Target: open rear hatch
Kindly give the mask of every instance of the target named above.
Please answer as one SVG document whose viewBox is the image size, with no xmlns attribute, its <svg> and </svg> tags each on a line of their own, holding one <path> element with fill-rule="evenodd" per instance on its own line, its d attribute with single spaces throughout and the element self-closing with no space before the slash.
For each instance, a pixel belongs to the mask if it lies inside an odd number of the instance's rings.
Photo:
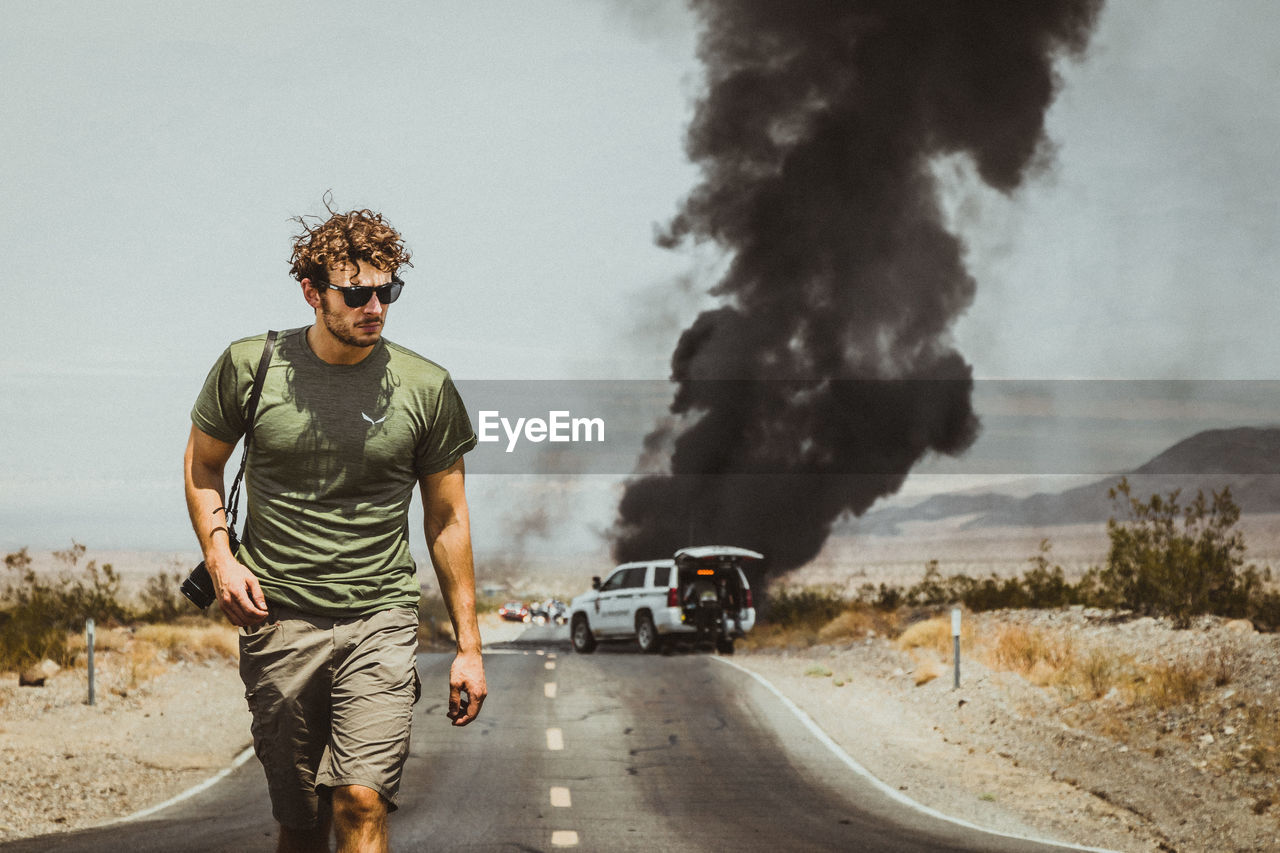
<svg viewBox="0 0 1280 853">
<path fill-rule="evenodd" d="M 684 621 L 697 627 L 700 632 L 719 632 L 723 627 L 723 615 L 737 622 L 741 612 L 753 604 L 750 590 L 744 587 L 739 569 L 744 562 L 764 559 L 762 554 L 746 549 L 729 546 L 699 546 L 681 549 L 675 553 L 675 560 L 678 572 L 679 598 Z"/>
</svg>

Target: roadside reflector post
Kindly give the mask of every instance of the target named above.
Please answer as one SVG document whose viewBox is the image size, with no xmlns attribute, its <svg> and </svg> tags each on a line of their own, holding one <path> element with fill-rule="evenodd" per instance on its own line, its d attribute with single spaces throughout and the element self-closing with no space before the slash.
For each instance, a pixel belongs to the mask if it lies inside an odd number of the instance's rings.
<svg viewBox="0 0 1280 853">
<path fill-rule="evenodd" d="M 960 646 L 961 624 L 961 609 L 957 607 L 952 609 L 951 614 L 951 631 L 953 639 L 954 674 L 953 689 L 958 689 L 960 685 Z"/>
<path fill-rule="evenodd" d="M 88 675 L 88 705 L 95 706 L 95 624 L 93 618 L 88 618 L 86 622 L 87 661 Z"/>
</svg>

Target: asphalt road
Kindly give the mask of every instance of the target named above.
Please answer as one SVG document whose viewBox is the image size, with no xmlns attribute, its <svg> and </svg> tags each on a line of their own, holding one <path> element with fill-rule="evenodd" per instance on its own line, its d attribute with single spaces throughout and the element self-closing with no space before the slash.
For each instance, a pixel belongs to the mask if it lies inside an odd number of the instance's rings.
<svg viewBox="0 0 1280 853">
<path fill-rule="evenodd" d="M 448 655 L 422 655 L 418 660 L 424 683 L 399 811 L 391 817 L 392 847 L 398 851 L 835 851 L 1047 851 L 1059 848 L 991 835 L 934 818 L 895 801 L 851 770 L 815 738 L 777 698 L 750 677 L 699 652 L 652 657 L 605 646 L 591 656 L 574 655 L 554 628 L 527 631 L 521 643 L 492 650 L 485 661 L 491 694 L 478 721 L 456 730 L 444 718 Z M 169 853 L 176 851 L 268 851 L 274 849 L 274 829 L 260 766 L 252 759 L 214 787 L 144 820 L 1 845 L 3 853 L 30 851 Z"/>
</svg>

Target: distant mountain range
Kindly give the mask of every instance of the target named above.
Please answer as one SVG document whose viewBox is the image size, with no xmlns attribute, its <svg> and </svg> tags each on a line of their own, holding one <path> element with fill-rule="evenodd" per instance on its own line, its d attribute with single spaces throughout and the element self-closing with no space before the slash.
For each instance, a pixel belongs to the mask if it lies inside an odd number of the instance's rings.
<svg viewBox="0 0 1280 853">
<path fill-rule="evenodd" d="M 1108 496 L 1108 490 L 1127 476 L 1134 496 L 1146 500 L 1152 493 L 1164 494 L 1181 487 L 1183 501 L 1202 489 L 1207 494 L 1228 485 L 1243 513 L 1280 513 L 1280 456 L 1280 428 L 1241 428 L 1203 431 L 1173 445 L 1138 468 L 1103 478 L 1093 483 L 1057 493 L 1043 493 L 1021 498 L 995 493 L 958 493 L 935 495 L 912 507 L 874 510 L 852 523 L 852 531 L 893 536 L 903 523 L 971 516 L 961 528 L 993 526 L 1046 526 L 1102 522 L 1116 513 L 1117 507 Z"/>
</svg>

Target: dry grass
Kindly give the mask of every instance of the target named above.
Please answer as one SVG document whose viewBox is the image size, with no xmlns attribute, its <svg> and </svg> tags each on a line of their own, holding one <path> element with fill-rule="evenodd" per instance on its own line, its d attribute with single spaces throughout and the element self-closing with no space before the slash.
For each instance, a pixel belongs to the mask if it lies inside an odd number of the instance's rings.
<svg viewBox="0 0 1280 853">
<path fill-rule="evenodd" d="M 1247 768 L 1253 772 L 1274 774 L 1280 767 L 1280 709 L 1256 702 L 1248 706 L 1246 717 L 1246 724 L 1251 734 L 1244 756 Z"/>
<path fill-rule="evenodd" d="M 942 670 L 940 666 L 937 662 L 930 660 L 918 661 L 912 677 L 916 686 L 921 686 L 928 683 L 937 678 L 942 674 Z"/>
<path fill-rule="evenodd" d="M 926 649 L 942 654 L 948 654 L 951 650 L 952 642 L 950 632 L 950 623 L 939 618 L 915 623 L 906 628 L 898 638 L 896 643 L 899 648 L 906 650 Z"/>
<path fill-rule="evenodd" d="M 1000 625 L 985 643 L 985 660 L 994 668 L 1018 673 L 1039 686 L 1064 683 L 1078 667 L 1078 659 L 1073 644 L 1065 636 L 1047 631 L 1018 625 Z"/>
<path fill-rule="evenodd" d="M 944 672 L 942 661 L 953 662 L 954 640 L 951 632 L 950 616 L 915 623 L 904 630 L 895 645 L 909 653 L 915 663 L 912 675 L 915 686 L 922 686 L 940 677 Z M 971 625 L 962 625 L 961 636 L 962 656 L 965 648 L 972 645 L 975 636 Z"/>
<path fill-rule="evenodd" d="M 1132 663 L 1130 659 L 1104 649 L 1092 648 L 1085 653 L 1077 656 L 1069 683 L 1079 688 L 1084 698 L 1091 699 L 1101 698 L 1109 694 L 1111 690 L 1131 679 Z"/>
<path fill-rule="evenodd" d="M 157 654 L 154 645 L 135 643 L 123 652 L 121 666 L 122 682 L 125 687 L 132 689 L 162 674 L 166 670 L 166 665 Z"/>
<path fill-rule="evenodd" d="M 849 643 L 876 636 L 893 636 L 898 630 L 897 613 L 884 612 L 865 606 L 851 605 L 836 616 L 824 622 L 785 625 L 769 622 L 761 622 L 739 642 L 739 647 L 747 651 L 770 650 L 801 650 L 820 644 L 834 644 Z"/>
<path fill-rule="evenodd" d="M 818 632 L 804 628 L 792 628 L 769 624 L 758 625 L 743 638 L 738 641 L 739 648 L 747 651 L 770 650 L 797 650 L 806 649 L 818 643 Z"/>
<path fill-rule="evenodd" d="M 114 628 L 103 628 L 95 630 L 95 653 L 122 651 L 133 638 L 133 633 L 127 628 L 118 627 Z M 73 658 L 87 651 L 87 640 L 85 632 L 69 633 L 67 644 L 68 650 Z"/>
<path fill-rule="evenodd" d="M 1213 682 L 1214 686 L 1221 687 L 1229 684 L 1236 679 L 1244 665 L 1244 657 L 1239 647 L 1230 645 L 1222 645 L 1210 649 L 1206 654 L 1205 665 Z"/>
<path fill-rule="evenodd" d="M 201 661 L 219 659 L 234 661 L 238 659 L 238 632 L 233 626 L 218 623 L 206 625 L 160 624 L 140 626 L 134 635 L 136 645 L 149 644 L 172 660 Z"/>
<path fill-rule="evenodd" d="M 181 661 L 200 662 L 215 660 L 238 660 L 238 631 L 230 624 L 201 622 L 190 623 L 156 624 L 141 625 L 135 629 L 121 628 L 103 629 L 95 633 L 95 654 L 104 673 L 118 669 L 120 684 L 130 690 L 163 673 L 169 664 Z M 84 633 L 68 636 L 68 645 L 74 655 L 75 665 L 81 668 L 87 667 L 87 647 Z"/>
<path fill-rule="evenodd" d="M 862 639 L 868 636 L 874 636 L 880 628 L 875 617 L 869 610 L 848 610 L 825 624 L 818 632 L 818 638 L 820 642 L 829 643 Z"/>
<path fill-rule="evenodd" d="M 1171 662 L 1162 662 L 1147 670 L 1135 686 L 1138 699 L 1162 710 L 1197 703 L 1204 695 L 1212 676 L 1204 664 L 1183 660 L 1176 660 Z"/>
<path fill-rule="evenodd" d="M 933 651 L 949 662 L 952 658 L 953 646 L 950 617 L 946 616 L 914 623 L 905 629 L 897 639 L 896 644 L 899 648 L 907 651 L 923 649 Z M 976 636 L 971 620 L 965 620 L 961 628 L 961 646 L 962 654 L 973 647 Z"/>
<path fill-rule="evenodd" d="M 1183 658 L 1140 664 L 1129 654 L 1098 646 L 1081 646 L 1067 633 L 1007 624 L 993 626 L 980 642 L 984 662 L 994 669 L 1018 673 L 1038 686 L 1055 686 L 1088 701 L 1110 696 L 1118 697 L 1121 705 L 1113 713 L 1123 713 L 1125 706 L 1140 704 L 1162 710 L 1198 704 L 1204 700 L 1212 688 L 1227 685 L 1236 678 L 1243 664 L 1239 651 L 1233 647 L 1221 646 L 1210 648 L 1199 658 Z M 1124 720 L 1108 721 L 1095 718 L 1095 724 L 1118 733 L 1125 728 Z M 1277 745 L 1280 745 L 1280 721 L 1276 722 Z"/>
</svg>

